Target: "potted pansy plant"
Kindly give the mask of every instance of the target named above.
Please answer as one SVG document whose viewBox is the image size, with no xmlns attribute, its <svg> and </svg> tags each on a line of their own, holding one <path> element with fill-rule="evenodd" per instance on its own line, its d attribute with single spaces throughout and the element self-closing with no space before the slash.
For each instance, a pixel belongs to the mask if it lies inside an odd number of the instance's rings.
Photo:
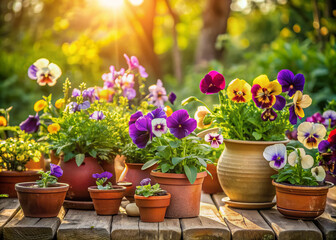
<svg viewBox="0 0 336 240">
<path fill-rule="evenodd" d="M 304 148 L 296 148 L 289 146 L 287 147 L 283 144 L 275 144 L 265 148 L 263 153 L 264 157 L 272 168 L 279 172 L 272 176 L 273 184 L 276 188 L 277 206 L 278 211 L 287 217 L 297 219 L 311 220 L 317 217 L 323 213 L 325 208 L 328 189 L 334 185 L 330 182 L 324 181 L 326 174 L 322 166 L 318 166 L 318 164 L 311 155 L 307 154 Z M 299 125 L 298 130 L 298 139 L 306 149 L 315 149 L 319 146 L 327 131 L 323 125 L 318 123 L 304 122 Z"/>
<path fill-rule="evenodd" d="M 277 143 L 285 145 L 288 141 L 285 135 L 286 130 L 292 130 L 292 125 L 297 124 L 297 120 L 304 117 L 304 108 L 308 107 L 312 101 L 310 97 L 303 93 L 305 79 L 302 74 L 294 74 L 289 70 L 284 69 L 279 72 L 276 80 L 272 81 L 265 75 L 260 75 L 253 80 L 252 86 L 244 80 L 238 78 L 231 81 L 225 90 L 226 83 L 223 75 L 215 71 L 211 71 L 200 81 L 200 91 L 205 94 L 218 94 L 220 103 L 211 108 L 204 102 L 193 96 L 182 101 L 182 106 L 192 102 L 200 102 L 203 106 L 203 113 L 199 115 L 203 122 L 203 126 L 220 128 L 224 137 L 225 149 L 218 162 L 217 171 L 221 186 L 229 198 L 226 203 L 244 208 L 260 208 L 271 207 L 275 192 L 270 178 L 275 171 L 266 164 L 262 154 L 265 147 Z"/>
<path fill-rule="evenodd" d="M 63 204 L 69 185 L 65 183 L 58 183 L 57 179 L 62 176 L 63 170 L 58 166 L 50 163 L 50 171 L 45 172 L 41 171 L 38 173 L 41 175 L 40 179 L 35 182 L 24 182 L 15 184 L 15 189 L 17 192 L 19 201 L 24 214 L 27 217 L 34 217 L 38 218 L 55 217 L 57 216 Z"/>
<path fill-rule="evenodd" d="M 162 108 L 159 108 L 146 115 L 138 114 L 137 118 L 133 117 L 133 122 L 129 128 L 129 133 L 132 140 L 139 148 L 144 148 L 147 146 L 154 154 L 153 159 L 145 163 L 142 169 L 148 169 L 157 163 L 157 169 L 152 171 L 151 174 L 154 178 L 156 183 L 160 184 L 161 188 L 172 194 L 171 203 L 166 212 L 166 217 L 173 218 L 181 218 L 198 216 L 199 212 L 202 183 L 204 178 L 207 174 L 206 169 L 208 159 L 205 158 L 206 154 L 210 151 L 210 147 L 201 142 L 202 139 L 197 137 L 193 132 L 197 125 L 196 120 L 190 117 L 187 111 L 182 109 L 174 112 L 168 118 Z"/>
</svg>

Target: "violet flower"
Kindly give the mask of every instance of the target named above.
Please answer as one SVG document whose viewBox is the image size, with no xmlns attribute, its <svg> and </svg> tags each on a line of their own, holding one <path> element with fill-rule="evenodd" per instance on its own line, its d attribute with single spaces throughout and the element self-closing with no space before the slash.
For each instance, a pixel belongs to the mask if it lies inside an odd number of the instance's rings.
<svg viewBox="0 0 336 240">
<path fill-rule="evenodd" d="M 146 115 L 152 120 L 158 118 L 162 118 L 166 119 L 167 117 L 167 116 L 163 108 L 158 108 L 156 109 Z"/>
<path fill-rule="evenodd" d="M 146 72 L 144 67 L 140 65 L 138 60 L 137 57 L 133 56 L 132 55 L 130 59 L 125 53 L 124 56 L 127 62 L 129 69 L 132 70 L 137 69 L 141 77 L 146 78 L 148 77 L 148 74 Z"/>
<path fill-rule="evenodd" d="M 320 153 L 324 153 L 327 152 L 330 147 L 330 144 L 328 140 L 323 140 L 319 143 L 318 148 L 318 149 Z"/>
<path fill-rule="evenodd" d="M 105 119 L 105 116 L 102 111 L 94 111 L 90 116 L 89 118 L 94 120 L 98 120 L 97 121 Z"/>
<path fill-rule="evenodd" d="M 108 179 L 112 177 L 113 175 L 113 174 L 107 171 L 104 172 L 100 174 L 98 173 L 92 175 L 93 178 L 100 179 L 104 178 Z"/>
<path fill-rule="evenodd" d="M 67 105 L 66 109 L 68 109 L 70 113 L 74 113 L 79 111 L 88 109 L 90 106 L 90 102 L 88 101 L 84 101 L 84 102 L 78 105 L 76 102 L 71 102 Z"/>
<path fill-rule="evenodd" d="M 152 131 L 151 120 L 149 117 L 145 116 L 137 119 L 135 123 L 130 125 L 129 128 L 129 134 L 134 144 L 135 144 L 140 148 L 145 148 L 148 142 L 152 137 Z"/>
<path fill-rule="evenodd" d="M 167 118 L 167 125 L 171 133 L 177 138 L 181 139 L 187 136 L 195 130 L 197 126 L 197 123 L 195 119 L 189 117 L 189 115 L 187 111 L 183 109 L 173 112 L 171 116 Z"/>
<path fill-rule="evenodd" d="M 169 102 L 173 105 L 174 105 L 174 103 L 177 97 L 175 93 L 173 92 L 171 92 L 168 97 Z"/>
<path fill-rule="evenodd" d="M 306 118 L 307 123 L 308 122 L 319 123 L 323 123 L 325 122 L 325 118 L 318 112 L 317 112 L 311 116 Z"/>
<path fill-rule="evenodd" d="M 132 88 L 124 88 L 123 92 L 123 96 L 126 97 L 127 97 L 128 100 L 130 100 L 136 97 L 136 91 Z"/>
<path fill-rule="evenodd" d="M 72 92 L 72 97 L 77 97 L 81 95 L 81 91 L 79 89 L 75 88 L 74 88 Z"/>
<path fill-rule="evenodd" d="M 336 112 L 332 110 L 328 110 L 324 112 L 322 116 L 325 120 L 325 121 L 324 125 L 328 127 L 329 125 L 329 121 L 330 123 L 330 127 L 333 128 L 336 124 Z"/>
<path fill-rule="evenodd" d="M 219 148 L 219 145 L 223 143 L 223 136 L 221 134 L 213 133 L 208 133 L 204 138 L 206 142 L 210 142 L 211 147 L 215 148 Z"/>
<path fill-rule="evenodd" d="M 63 175 L 63 171 L 60 166 L 50 163 L 50 175 L 52 175 L 58 178 L 62 176 Z"/>
<path fill-rule="evenodd" d="M 225 80 L 224 76 L 216 71 L 210 71 L 209 73 L 205 75 L 205 77 L 201 80 L 200 85 L 200 89 L 202 93 L 209 94 L 213 94 L 217 93 L 225 88 Z"/>
<path fill-rule="evenodd" d="M 293 130 L 294 131 L 286 130 L 285 134 L 289 140 L 298 140 L 297 137 L 298 134 L 297 129 L 293 129 Z"/>
<path fill-rule="evenodd" d="M 286 146 L 283 144 L 276 144 L 274 145 L 273 145 L 266 147 L 263 153 L 264 158 L 268 161 L 269 161 L 270 168 L 271 167 L 275 169 L 279 169 L 283 168 L 286 164 L 287 160 L 287 155 Z"/>
<path fill-rule="evenodd" d="M 40 120 L 37 112 L 35 116 L 31 115 L 24 121 L 20 124 L 20 128 L 21 130 L 26 132 L 27 133 L 33 133 L 38 131 L 40 124 Z"/>
<path fill-rule="evenodd" d="M 159 78 L 156 85 L 153 85 L 149 87 L 149 93 L 150 91 L 149 98 L 149 103 L 154 105 L 158 107 L 164 108 L 164 104 L 168 101 L 168 98 L 166 94 L 166 90 L 163 86 L 162 82 Z"/>
<path fill-rule="evenodd" d="M 270 108 L 266 108 L 261 115 L 261 119 L 264 121 L 270 120 L 268 121 L 273 121 L 277 118 L 277 114 L 273 109 L 271 106 Z"/>
<path fill-rule="evenodd" d="M 152 132 L 156 137 L 160 137 L 167 132 L 168 128 L 167 127 L 166 119 L 164 118 L 156 118 L 151 121 L 152 126 Z"/>
<path fill-rule="evenodd" d="M 151 179 L 150 178 L 146 178 L 142 180 L 141 179 L 140 186 L 144 186 L 150 184 L 151 183 Z"/>
<path fill-rule="evenodd" d="M 296 92 L 297 91 L 303 91 L 305 82 L 305 79 L 303 74 L 298 74 L 294 76 L 294 75 L 290 70 L 284 69 L 279 72 L 277 78 L 278 81 L 282 87 L 282 92 L 288 92 L 288 94 L 290 97 L 294 95 Z"/>
<path fill-rule="evenodd" d="M 143 117 L 143 113 L 141 111 L 137 111 L 137 112 L 131 115 L 129 123 L 129 126 L 135 123 L 138 118 Z"/>
<path fill-rule="evenodd" d="M 96 95 L 95 88 L 91 88 L 93 87 L 89 88 L 85 90 L 84 89 L 82 95 L 84 99 L 88 99 L 91 103 L 95 101 L 96 100 L 98 100 L 98 96 Z"/>
</svg>

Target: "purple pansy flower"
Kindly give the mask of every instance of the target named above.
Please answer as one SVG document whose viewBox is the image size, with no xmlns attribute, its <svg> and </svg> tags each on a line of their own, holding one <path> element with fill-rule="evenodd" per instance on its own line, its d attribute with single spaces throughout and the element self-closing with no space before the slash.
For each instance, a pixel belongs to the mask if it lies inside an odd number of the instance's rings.
<svg viewBox="0 0 336 240">
<path fill-rule="evenodd" d="M 183 109 L 173 112 L 171 116 L 167 118 L 167 125 L 171 133 L 177 138 L 181 139 L 187 136 L 195 130 L 197 126 L 197 123 L 195 119 L 189 117 L 189 115 L 187 111 Z"/>
<path fill-rule="evenodd" d="M 77 97 L 81 95 L 81 91 L 79 89 L 75 88 L 74 88 L 72 92 L 72 97 Z"/>
<path fill-rule="evenodd" d="M 89 88 L 85 90 L 84 89 L 82 95 L 84 99 L 88 99 L 91 102 L 95 102 L 93 101 L 98 100 L 98 96 L 96 95 L 95 88 L 91 88 L 93 87 Z"/>
<path fill-rule="evenodd" d="M 138 118 L 143 117 L 143 113 L 141 111 L 137 111 L 137 112 L 131 115 L 129 123 L 129 126 L 135 123 Z"/>
<path fill-rule="evenodd" d="M 283 144 L 277 144 L 273 145 L 266 147 L 263 153 L 264 158 L 268 161 L 269 161 L 269 164 L 272 168 L 279 169 L 283 168 L 286 165 L 287 161 L 287 155 L 286 146 Z"/>
<path fill-rule="evenodd" d="M 277 117 L 277 113 L 273 110 L 272 106 L 271 108 L 266 108 L 261 115 L 261 119 L 264 121 L 270 120 L 268 121 L 274 121 Z"/>
<path fill-rule="evenodd" d="M 298 140 L 297 137 L 298 133 L 297 129 L 293 129 L 293 130 L 294 131 L 286 130 L 285 134 L 289 140 Z"/>
<path fill-rule="evenodd" d="M 164 107 L 164 103 L 168 101 L 168 97 L 166 95 L 166 90 L 163 86 L 162 82 L 159 78 L 156 85 L 153 85 L 149 87 L 149 92 L 150 92 L 149 96 L 150 104 L 153 104 L 154 106 L 163 108 Z"/>
<path fill-rule="evenodd" d="M 33 133 L 38 131 L 40 124 L 40 120 L 38 114 L 34 115 L 36 116 L 31 115 L 24 121 L 20 124 L 20 128 L 21 130 L 26 132 L 27 133 Z"/>
<path fill-rule="evenodd" d="M 162 118 L 166 119 L 167 117 L 167 116 L 163 108 L 158 108 L 156 109 L 146 115 L 152 120 L 158 118 Z"/>
<path fill-rule="evenodd" d="M 63 171 L 60 166 L 50 163 L 50 175 L 52 175 L 58 178 L 62 176 L 63 175 Z"/>
<path fill-rule="evenodd" d="M 177 97 L 175 93 L 173 92 L 171 92 L 168 97 L 169 102 L 173 105 L 174 105 L 174 103 Z"/>
<path fill-rule="evenodd" d="M 336 112 L 332 110 L 328 110 L 324 112 L 322 116 L 323 116 L 324 119 L 325 117 L 325 121 L 324 125 L 328 127 L 329 125 L 329 121 L 330 123 L 330 127 L 333 128 L 336 124 Z"/>
<path fill-rule="evenodd" d="M 156 137 L 160 137 L 167 132 L 168 128 L 167 127 L 166 119 L 164 118 L 156 118 L 151 121 L 152 126 L 152 132 Z"/>
<path fill-rule="evenodd" d="M 148 142 L 152 137 L 152 131 L 151 120 L 149 117 L 145 116 L 137 119 L 135 123 L 130 125 L 129 128 L 129 134 L 134 144 L 135 144 L 140 148 L 145 148 Z"/>
<path fill-rule="evenodd" d="M 286 104 L 286 100 L 285 97 L 281 96 L 282 95 L 277 95 L 276 97 L 276 101 L 274 105 L 272 107 L 277 110 L 280 111 L 284 108 Z"/>
<path fill-rule="evenodd" d="M 279 72 L 277 78 L 278 81 L 282 87 L 282 91 L 284 92 L 288 92 L 288 94 L 290 97 L 294 95 L 297 92 L 295 91 L 300 91 L 302 92 L 304 88 L 305 80 L 304 75 L 300 73 L 294 76 L 294 75 L 290 70 L 284 69 Z"/>
<path fill-rule="evenodd" d="M 223 136 L 221 134 L 213 133 L 208 133 L 204 138 L 206 142 L 210 142 L 211 143 L 211 147 L 216 148 L 218 148 L 221 143 L 222 145 L 223 141 Z"/>
<path fill-rule="evenodd" d="M 92 175 L 93 178 L 99 179 L 104 178 L 108 179 L 112 177 L 114 175 L 111 173 L 106 171 L 100 174 L 98 173 Z"/>
<path fill-rule="evenodd" d="M 140 185 L 143 186 L 147 185 L 151 183 L 151 179 L 150 178 L 146 178 L 142 180 L 141 179 Z"/>
<path fill-rule="evenodd" d="M 127 62 L 128 66 L 130 70 L 138 69 L 139 73 L 141 77 L 146 78 L 148 77 L 148 74 L 146 72 L 144 67 L 140 65 L 138 60 L 137 57 L 133 56 L 132 55 L 130 59 L 125 53 L 124 56 Z"/>
<path fill-rule="evenodd" d="M 325 122 L 325 118 L 318 112 L 317 112 L 311 116 L 306 118 L 307 123 L 308 122 L 319 123 L 323 123 Z"/>
<path fill-rule="evenodd" d="M 97 120 L 101 120 L 105 119 L 105 116 L 102 111 L 95 111 L 90 115 L 90 119 L 96 120 L 99 121 Z"/>
<path fill-rule="evenodd" d="M 330 144 L 328 140 L 323 140 L 319 143 L 318 148 L 318 149 L 320 153 L 324 153 L 327 152 L 331 145 Z"/>
<path fill-rule="evenodd" d="M 209 73 L 205 75 L 205 77 L 201 80 L 200 85 L 200 89 L 202 93 L 209 94 L 213 94 L 217 93 L 225 88 L 225 80 L 224 76 L 216 71 L 210 71 Z"/>
<path fill-rule="evenodd" d="M 90 102 L 88 101 L 84 101 L 84 102 L 78 105 L 76 102 L 71 102 L 67 105 L 66 109 L 70 109 L 69 110 L 70 113 L 74 113 L 81 110 L 85 110 L 89 108 L 90 106 Z"/>
</svg>

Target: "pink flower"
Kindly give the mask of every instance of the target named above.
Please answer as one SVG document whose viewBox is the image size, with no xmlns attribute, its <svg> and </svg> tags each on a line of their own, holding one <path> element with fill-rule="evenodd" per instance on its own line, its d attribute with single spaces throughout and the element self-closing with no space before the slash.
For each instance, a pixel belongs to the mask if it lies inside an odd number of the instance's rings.
<svg viewBox="0 0 336 240">
<path fill-rule="evenodd" d="M 163 86 L 162 82 L 159 78 L 156 85 L 153 85 L 149 87 L 150 97 L 150 104 L 152 104 L 158 107 L 164 108 L 164 103 L 168 101 L 168 98 L 166 94 L 166 90 Z"/>
<path fill-rule="evenodd" d="M 206 138 L 204 138 L 206 142 L 210 142 L 211 143 L 211 147 L 216 148 L 218 148 L 221 143 L 222 145 L 223 141 L 223 136 L 221 134 L 213 133 L 209 133 L 204 137 Z"/>
<path fill-rule="evenodd" d="M 129 70 L 133 70 L 137 69 L 141 77 L 146 78 L 148 77 L 148 75 L 145 70 L 145 68 L 141 65 L 140 65 L 138 60 L 137 57 L 133 56 L 132 55 L 130 59 L 125 53 L 124 56 L 127 62 L 129 69 Z"/>
<path fill-rule="evenodd" d="M 200 85 L 200 89 L 202 93 L 209 94 L 213 94 L 217 93 L 225 88 L 225 80 L 224 76 L 216 71 L 210 71 L 209 73 L 205 75 L 205 77 L 201 80 Z"/>
</svg>

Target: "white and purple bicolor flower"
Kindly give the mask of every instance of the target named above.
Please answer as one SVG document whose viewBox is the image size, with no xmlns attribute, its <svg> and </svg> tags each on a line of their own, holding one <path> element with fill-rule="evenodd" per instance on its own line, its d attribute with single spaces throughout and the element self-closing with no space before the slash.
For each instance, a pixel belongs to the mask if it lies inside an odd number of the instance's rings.
<svg viewBox="0 0 336 240">
<path fill-rule="evenodd" d="M 163 86 L 163 84 L 161 80 L 159 78 L 156 85 L 151 85 L 149 88 L 149 93 L 150 91 L 149 98 L 149 103 L 154 105 L 154 106 L 163 108 L 166 101 L 167 103 L 168 99 L 168 98 L 166 90 Z"/>
<path fill-rule="evenodd" d="M 213 133 L 209 133 L 207 134 L 206 134 L 204 138 L 206 142 L 210 142 L 212 144 L 210 144 L 212 148 L 218 148 L 221 143 L 222 145 L 223 141 L 223 136 L 221 134 Z"/>
<path fill-rule="evenodd" d="M 105 119 L 105 116 L 102 111 L 95 111 L 90 115 L 90 119 L 97 120 L 97 121 Z"/>
<path fill-rule="evenodd" d="M 57 80 L 62 74 L 60 67 L 53 63 L 50 63 L 48 59 L 44 58 L 40 58 L 42 59 L 39 59 L 30 66 L 28 70 L 28 76 L 33 80 L 37 80 L 37 83 L 41 86 L 45 86 L 47 83 L 50 87 L 55 85 Z"/>
<path fill-rule="evenodd" d="M 167 127 L 166 119 L 164 118 L 156 118 L 152 120 L 152 132 L 156 137 L 160 137 L 167 132 L 168 128 Z"/>
<path fill-rule="evenodd" d="M 330 127 L 334 127 L 336 124 L 336 112 L 332 110 L 328 110 L 324 112 L 322 116 L 325 120 L 324 125 L 328 127 L 330 124 Z"/>
<path fill-rule="evenodd" d="M 286 165 L 287 161 L 287 155 L 286 146 L 283 144 L 277 144 L 273 145 L 266 147 L 263 153 L 264 158 L 269 162 L 270 167 L 274 168 L 275 169 L 280 169 L 284 167 Z"/>
</svg>

